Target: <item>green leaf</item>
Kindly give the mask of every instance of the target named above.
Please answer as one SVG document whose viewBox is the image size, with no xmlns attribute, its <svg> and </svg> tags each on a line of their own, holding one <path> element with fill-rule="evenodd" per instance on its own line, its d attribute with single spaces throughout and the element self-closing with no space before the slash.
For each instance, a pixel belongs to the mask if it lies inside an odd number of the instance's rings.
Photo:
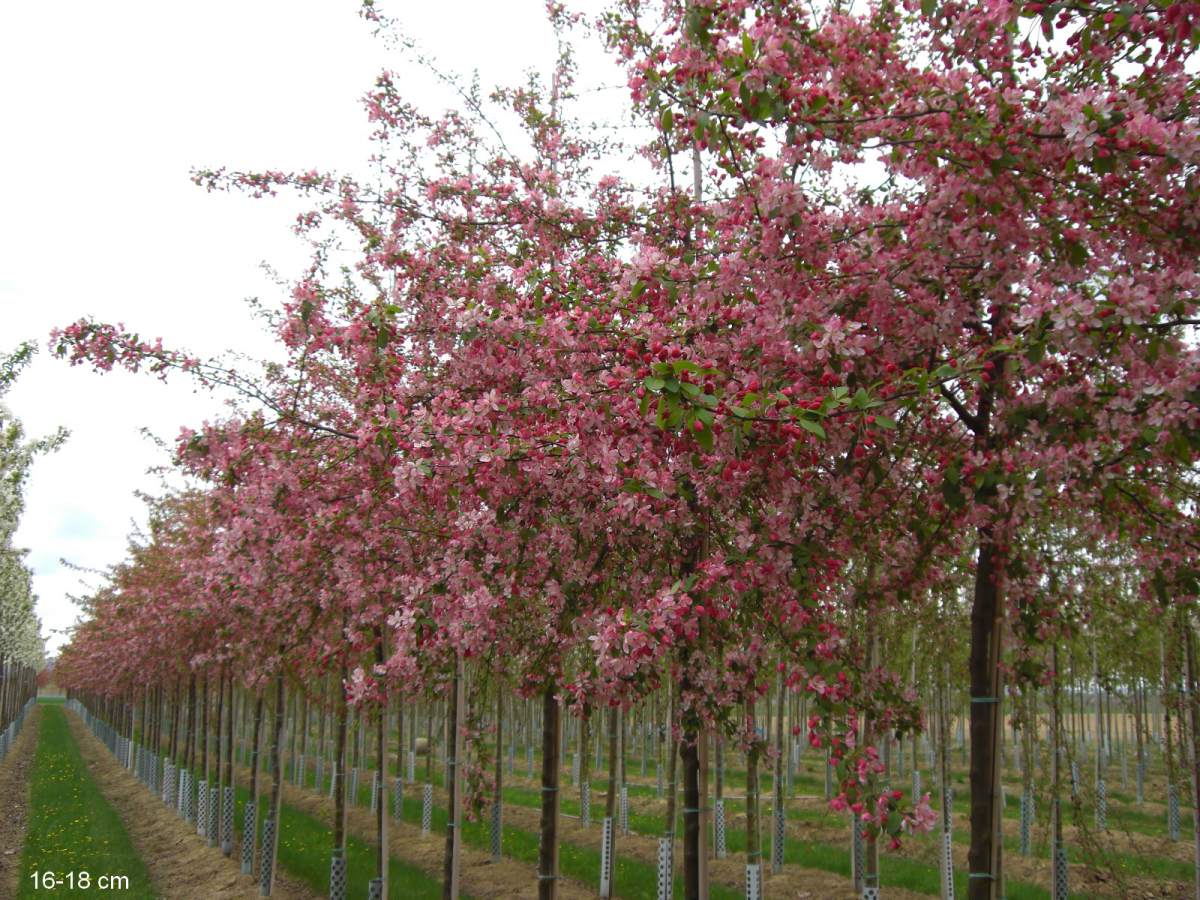
<svg viewBox="0 0 1200 900">
<path fill-rule="evenodd" d="M 1066 240 L 1065 245 L 1068 261 L 1074 266 L 1078 267 L 1084 265 L 1088 258 L 1088 252 L 1086 248 L 1082 243 L 1072 240 Z"/>
<path fill-rule="evenodd" d="M 698 432 L 694 432 L 698 443 L 703 450 L 707 453 L 711 453 L 714 445 L 714 437 L 711 428 L 707 427 Z"/>
<path fill-rule="evenodd" d="M 813 420 L 805 418 L 797 419 L 800 426 L 807 431 L 823 439 L 826 437 L 826 432 L 821 424 Z"/>
<path fill-rule="evenodd" d="M 921 10 L 923 15 L 928 18 L 932 17 L 937 7 L 937 0 L 921 0 Z"/>
<path fill-rule="evenodd" d="M 644 385 L 648 391 L 655 393 L 661 392 L 665 386 L 666 383 L 664 379 L 656 376 L 649 376 L 644 381 Z"/>
<path fill-rule="evenodd" d="M 878 427 L 887 430 L 892 430 L 896 428 L 897 424 L 895 420 L 888 416 L 876 416 L 874 424 Z"/>
<path fill-rule="evenodd" d="M 734 406 L 730 408 L 731 413 L 736 417 L 746 419 L 754 417 L 752 411 L 740 406 Z"/>
<path fill-rule="evenodd" d="M 663 110 L 661 117 L 661 125 L 664 131 L 669 132 L 673 129 L 673 111 L 668 107 Z"/>
</svg>

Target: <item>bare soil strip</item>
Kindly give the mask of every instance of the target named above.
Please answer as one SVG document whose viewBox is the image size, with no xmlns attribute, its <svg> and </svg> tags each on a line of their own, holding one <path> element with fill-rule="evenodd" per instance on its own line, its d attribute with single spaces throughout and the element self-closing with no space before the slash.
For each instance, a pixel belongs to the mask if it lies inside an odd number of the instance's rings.
<svg viewBox="0 0 1200 900">
<path fill-rule="evenodd" d="M 3 810 L 0 816 L 0 897 L 14 897 L 19 885 L 21 853 L 24 846 L 28 817 L 31 780 L 41 709 L 35 704 L 19 736 L 0 767 L 0 797 L 3 801 Z"/>
<path fill-rule="evenodd" d="M 78 744 L 92 776 L 108 803 L 116 810 L 128 832 L 131 842 L 145 864 L 161 897 L 171 900 L 256 900 L 259 895 L 256 880 L 241 874 L 238 862 L 223 856 L 219 849 L 212 848 L 189 826 L 148 791 L 144 785 L 114 759 L 103 744 L 91 734 L 76 714 L 70 711 L 67 717 L 72 736 Z M 285 900 L 314 900 L 317 896 L 308 887 L 280 873 L 271 896 Z"/>
</svg>

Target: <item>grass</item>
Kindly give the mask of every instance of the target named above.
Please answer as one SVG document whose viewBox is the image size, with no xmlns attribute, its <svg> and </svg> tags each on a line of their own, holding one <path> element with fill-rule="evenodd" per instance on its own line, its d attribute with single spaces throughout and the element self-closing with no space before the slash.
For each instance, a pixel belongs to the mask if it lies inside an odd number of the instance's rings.
<svg viewBox="0 0 1200 900">
<path fill-rule="evenodd" d="M 281 827 L 278 851 L 278 864 L 291 876 L 305 883 L 322 896 L 328 891 L 332 841 L 332 830 L 316 819 L 284 803 L 281 810 Z M 431 877 L 420 869 L 395 857 L 389 857 L 388 897 L 394 900 L 440 900 L 442 894 L 441 881 Z M 347 897 L 363 897 L 367 895 L 369 881 L 376 876 L 375 850 L 364 842 L 348 835 L 346 845 Z M 250 798 L 246 788 L 236 788 L 237 804 L 235 819 L 239 832 L 244 821 L 244 807 Z M 268 807 L 269 794 L 260 797 L 256 821 L 259 832 Z M 469 900 L 468 895 L 462 894 L 463 900 Z"/>
<path fill-rule="evenodd" d="M 112 875 L 128 877 L 126 896 L 154 896 L 154 892 L 147 869 L 134 849 L 117 813 L 105 800 L 91 776 L 71 733 L 60 701 L 43 703 L 32 779 L 30 813 L 26 841 L 21 858 L 21 873 L 17 899 L 38 898 L 51 894 L 64 897 L 87 896 L 97 892 L 99 877 Z M 34 885 L 33 874 L 52 872 L 62 881 L 72 872 L 73 879 L 57 889 L 46 890 L 47 884 Z M 81 890 L 83 873 L 87 873 L 91 890 Z"/>
<path fill-rule="evenodd" d="M 792 836 L 785 846 L 784 863 L 850 877 L 850 854 L 847 849 L 827 843 L 801 840 Z M 913 859 L 882 853 L 881 870 L 885 885 L 937 896 L 940 892 L 940 876 L 936 867 Z M 569 831 L 560 836 L 560 867 L 563 874 L 594 887 L 598 885 L 599 853 L 571 843 Z M 620 896 L 655 896 L 656 873 L 652 866 L 620 857 L 619 840 L 615 882 Z M 505 854 L 534 864 L 537 854 L 537 836 L 531 832 L 506 826 L 502 835 Z M 1049 900 L 1050 891 L 1038 885 L 1009 879 L 1006 884 L 1006 895 L 1013 900 Z M 629 814 L 630 829 L 641 835 L 653 835 L 662 832 L 662 816 L 641 814 L 631 808 Z M 522 786 L 503 789 L 504 802 L 519 806 L 536 807 L 540 802 L 537 792 Z M 488 831 L 484 823 L 468 823 L 464 830 L 464 841 L 473 846 L 488 846 Z M 730 828 L 727 832 L 727 849 L 731 855 L 746 853 L 746 832 Z M 419 821 L 422 801 L 405 796 L 404 819 L 410 822 Z M 579 816 L 579 800 L 566 794 L 559 805 L 563 814 Z M 445 809 L 434 805 L 432 831 L 444 833 L 447 816 Z M 712 890 L 713 898 L 741 897 L 742 893 L 714 883 Z M 956 872 L 956 891 L 964 895 L 967 888 L 966 873 Z M 1176 863 L 1157 859 L 1167 871 L 1175 871 Z M 682 880 L 676 877 L 675 896 L 681 896 Z M 369 794 L 360 789 L 359 800 L 369 802 Z M 677 823 L 676 834 L 682 834 L 682 825 Z M 434 782 L 441 781 L 435 769 Z M 1155 872 L 1160 877 L 1166 877 L 1166 872 Z M 1071 894 L 1081 899 L 1087 895 Z"/>
<path fill-rule="evenodd" d="M 936 867 L 915 859 L 885 855 L 881 861 L 885 884 L 929 894 L 939 894 L 939 877 Z M 785 862 L 850 876 L 849 850 L 835 844 L 804 841 L 792 837 L 788 843 Z M 1191 881 L 1191 865 L 1166 858 L 1119 852 L 1107 855 L 1108 862 L 1126 872 L 1179 881 Z M 1126 829 L 1151 836 L 1166 836 L 1165 815 L 1157 815 L 1124 805 L 1122 793 L 1110 790 L 1109 818 L 1111 831 Z M 570 843 L 570 836 L 565 834 L 560 859 L 563 874 L 595 887 L 599 865 L 598 853 Z M 536 859 L 536 835 L 508 827 L 503 834 L 506 854 L 533 863 Z M 820 796 L 824 787 L 822 764 L 809 761 L 795 769 L 794 789 Z M 650 866 L 634 864 L 626 870 L 629 861 L 618 859 L 618 883 L 631 893 L 647 874 L 652 885 L 653 873 Z M 1006 894 L 1014 900 L 1039 900 L 1050 895 L 1039 885 L 1009 880 Z M 505 803 L 534 808 L 541 803 L 538 791 L 512 785 L 503 791 Z M 656 834 L 662 831 L 661 816 L 642 816 L 630 809 L 630 826 L 641 834 Z M 953 781 L 960 786 L 954 808 L 960 823 L 967 810 L 964 772 L 954 772 Z M 469 844 L 487 847 L 486 826 L 478 825 L 463 829 Z M 744 773 L 731 767 L 726 770 L 726 786 L 733 793 L 744 787 Z M 789 809 L 789 819 L 829 820 L 829 815 L 813 810 L 799 810 Z M 629 784 L 630 799 L 654 795 L 653 785 Z M 568 814 L 578 814 L 578 800 L 565 790 L 561 810 Z M 745 834 L 729 830 L 730 853 L 744 849 Z M 419 820 L 419 800 L 406 801 L 405 818 L 409 821 Z M 1002 813 L 1007 820 L 1019 819 L 1019 803 L 1009 802 Z M 769 798 L 772 778 L 769 770 L 760 774 L 762 795 Z M 444 830 L 445 811 L 435 809 L 434 830 Z M 1015 855 L 1019 846 L 1016 837 L 1005 837 L 1006 849 Z M 1186 797 L 1181 797 L 1184 831 L 1190 824 Z M 593 780 L 593 799 L 599 797 L 606 779 Z M 626 758 L 631 774 L 640 770 L 640 759 Z M 966 890 L 965 873 L 958 873 L 955 884 L 961 892 Z M 441 765 L 433 766 L 433 782 L 441 783 Z M 955 834 L 957 842 L 963 841 L 966 832 L 960 827 Z M 523 769 L 523 754 L 518 754 L 516 771 Z M 741 804 L 737 801 L 727 801 L 731 813 Z M 1049 854 L 1040 846 L 1034 853 L 1043 858 Z M 418 761 L 418 777 L 423 773 L 424 760 Z M 1010 800 L 1019 786 L 1009 785 Z M 923 843 L 930 839 L 910 838 Z"/>
</svg>

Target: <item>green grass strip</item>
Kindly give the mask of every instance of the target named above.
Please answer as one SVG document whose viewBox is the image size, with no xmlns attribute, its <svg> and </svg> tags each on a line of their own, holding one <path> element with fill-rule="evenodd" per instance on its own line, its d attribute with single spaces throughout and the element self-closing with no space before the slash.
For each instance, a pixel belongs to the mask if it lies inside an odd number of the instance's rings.
<svg viewBox="0 0 1200 900">
<path fill-rule="evenodd" d="M 291 876 L 305 883 L 322 896 L 328 892 L 332 845 L 332 830 L 320 821 L 284 803 L 281 809 L 281 827 L 278 851 L 278 864 Z M 391 855 L 388 870 L 388 897 L 392 900 L 440 900 L 442 894 L 441 881 L 428 875 L 421 869 Z M 370 880 L 376 876 L 376 850 L 352 835 L 347 835 L 346 847 L 347 897 L 366 897 Z M 236 791 L 237 801 L 235 820 L 239 833 L 244 822 L 244 807 L 249 798 L 248 789 L 238 787 Z M 256 821 L 261 842 L 261 826 L 269 806 L 269 795 L 260 796 Z M 462 894 L 463 900 L 470 900 L 469 895 Z"/>
<path fill-rule="evenodd" d="M 90 896 L 106 883 L 123 896 L 149 897 L 155 893 L 148 873 L 115 810 L 107 803 L 89 772 L 69 728 L 61 703 L 42 705 L 31 791 L 31 803 L 26 841 L 21 858 L 21 874 L 17 900 L 57 896 Z M 110 881 L 113 875 L 128 881 Z"/>
</svg>

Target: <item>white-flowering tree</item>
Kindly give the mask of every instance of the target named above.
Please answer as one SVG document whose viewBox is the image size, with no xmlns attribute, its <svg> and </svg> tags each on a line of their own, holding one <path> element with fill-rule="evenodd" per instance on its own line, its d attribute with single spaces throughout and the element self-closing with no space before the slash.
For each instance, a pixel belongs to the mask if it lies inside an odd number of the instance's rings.
<svg viewBox="0 0 1200 900">
<path fill-rule="evenodd" d="M 32 461 L 40 453 L 55 449 L 67 436 L 62 429 L 49 437 L 32 440 L 27 439 L 22 424 L 1 400 L 34 353 L 33 344 L 23 344 L 10 354 L 0 354 L 0 659 L 17 661 L 40 669 L 44 659 L 44 643 L 39 620 L 35 613 L 35 597 L 32 591 L 32 574 L 24 559 L 26 550 L 13 546 L 13 540 L 24 506 L 24 488 Z"/>
</svg>

